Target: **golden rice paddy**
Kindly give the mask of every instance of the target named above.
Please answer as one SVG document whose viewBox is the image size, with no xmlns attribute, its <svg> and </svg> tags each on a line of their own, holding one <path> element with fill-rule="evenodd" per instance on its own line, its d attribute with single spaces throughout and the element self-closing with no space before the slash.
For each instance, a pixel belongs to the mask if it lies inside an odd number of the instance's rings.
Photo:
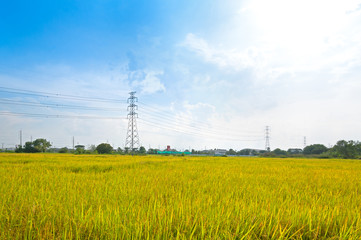
<svg viewBox="0 0 361 240">
<path fill-rule="evenodd" d="M 48 154 L 5 154 L 0 154 L 0 239 L 361 239 L 361 160 L 283 159 L 232 157 L 144 156 Z"/>
</svg>

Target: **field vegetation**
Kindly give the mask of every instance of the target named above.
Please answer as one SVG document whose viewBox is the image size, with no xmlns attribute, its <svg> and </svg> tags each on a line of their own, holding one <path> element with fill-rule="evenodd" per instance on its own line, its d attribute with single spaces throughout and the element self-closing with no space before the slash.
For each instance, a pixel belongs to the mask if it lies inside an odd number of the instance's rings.
<svg viewBox="0 0 361 240">
<path fill-rule="evenodd" d="M 361 180 L 361 160 L 309 159 L 225 157 L 144 156 L 48 154 L 17 154 L 1 153 L 0 161 L 0 239 L 7 239 L 361 239 Z"/>
</svg>

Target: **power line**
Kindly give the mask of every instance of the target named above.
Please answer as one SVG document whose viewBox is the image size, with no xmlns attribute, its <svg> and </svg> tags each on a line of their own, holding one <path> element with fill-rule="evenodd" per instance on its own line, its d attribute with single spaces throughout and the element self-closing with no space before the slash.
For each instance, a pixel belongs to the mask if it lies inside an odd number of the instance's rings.
<svg viewBox="0 0 361 240">
<path fill-rule="evenodd" d="M 210 128 L 210 123 L 206 122 L 182 117 L 183 116 L 175 116 L 156 107 L 144 103 L 140 103 L 145 106 L 144 112 L 148 119 L 141 122 L 151 126 L 193 136 L 205 137 L 216 139 L 221 139 L 231 141 L 261 141 L 260 135 L 254 135 L 250 134 L 244 135 L 239 135 L 240 132 L 235 129 L 228 129 L 232 133 L 226 133 L 224 126 L 221 128 Z M 0 87 L 0 92 L 4 92 L 18 94 L 23 94 L 33 96 L 37 96 L 49 98 L 57 98 L 77 100 L 101 102 L 125 102 L 116 99 L 98 98 L 83 97 L 79 96 L 25 90 L 12 88 Z M 137 114 L 134 110 L 138 110 L 136 103 L 135 92 L 130 92 L 131 95 L 128 99 L 129 106 L 128 107 L 129 112 L 128 117 L 128 129 L 126 141 L 126 145 L 130 145 L 130 149 L 135 150 L 139 144 L 139 137 L 136 122 Z M 82 110 L 101 110 L 118 111 L 121 109 L 113 108 L 101 108 L 71 105 L 48 103 L 32 103 L 21 101 L 14 101 L 6 99 L 0 99 L 0 103 L 6 104 L 21 105 L 35 107 L 60 108 L 70 108 Z M 19 116 L 45 118 L 66 118 L 89 119 L 125 119 L 127 118 L 115 117 L 106 117 L 79 115 L 67 115 L 45 114 L 14 112 L 0 112 L 0 115 Z M 195 125 L 184 124 L 188 121 Z M 240 131 L 250 133 L 250 131 Z"/>
<path fill-rule="evenodd" d="M 39 107 L 52 108 L 60 108 L 71 109 L 88 110 L 107 111 L 121 111 L 121 109 L 119 108 L 110 108 L 90 107 L 73 105 L 56 104 L 46 103 L 47 104 L 41 103 L 31 103 L 23 101 L 19 101 L 6 99 L 0 99 L 0 104 L 18 105 L 27 106 Z"/>
<path fill-rule="evenodd" d="M 105 117 L 90 116 L 79 116 L 57 115 L 44 114 L 26 113 L 19 113 L 3 112 L 2 115 L 19 115 L 35 117 L 56 118 L 79 118 L 86 119 L 93 118 L 91 119 L 98 118 L 103 118 Z M 219 137 L 219 133 L 212 131 L 211 131 L 197 127 L 192 126 L 182 125 L 182 128 L 187 128 L 198 132 L 200 131 L 205 132 L 209 134 L 217 134 Z M 35 103 L 29 103 L 21 101 L 15 101 L 15 103 L 20 104 L 24 104 L 32 106 L 36 105 L 37 106 L 48 106 L 43 104 Z M 79 108 L 77 107 L 83 108 L 80 106 L 68 105 L 48 104 L 50 106 L 72 107 Z M 152 115 L 153 114 L 149 113 L 151 117 L 156 118 L 156 120 L 159 124 L 159 120 L 165 122 L 163 120 L 156 116 L 152 116 Z M 173 121 L 175 120 L 168 117 L 169 121 Z M 10 102 L 10 100 L 2 100 L 5 101 Z M 248 137 L 256 137 L 254 136 L 246 136 Z M 117 118 L 111 118 L 114 119 L 119 119 Z M 111 117 L 106 117 L 108 119 Z"/>
<path fill-rule="evenodd" d="M 193 131 L 186 129 L 186 130 L 178 128 L 176 126 L 168 124 L 159 124 L 159 122 L 155 122 L 147 120 L 141 119 L 140 118 L 140 122 L 147 125 L 154 127 L 156 127 L 167 130 L 171 130 L 171 131 L 189 135 L 191 136 L 195 136 L 204 138 L 205 137 L 215 139 L 219 139 L 231 141 L 261 141 L 264 139 L 262 138 L 247 139 L 235 138 L 225 137 L 224 135 L 214 134 L 204 132 L 200 131 Z"/>
<path fill-rule="evenodd" d="M 148 120 L 155 120 L 159 125 L 159 123 L 166 124 L 170 123 L 171 127 L 173 128 L 180 125 L 177 122 L 182 121 L 182 127 L 190 130 L 199 132 L 200 131 L 218 135 L 227 134 L 231 134 L 234 136 L 241 137 L 249 137 L 253 138 L 257 137 L 263 137 L 263 135 L 258 132 L 256 133 L 258 134 L 245 134 L 240 135 L 238 130 L 233 128 L 234 129 L 216 128 L 215 128 L 209 124 L 197 124 L 196 126 L 190 125 L 185 124 L 185 123 L 187 119 L 170 117 L 165 115 L 160 114 L 156 112 L 152 112 L 148 110 L 144 110 L 142 107 L 139 111 L 144 113 Z M 229 132 L 227 133 L 227 129 Z M 209 128 L 212 127 L 211 129 Z"/>
<path fill-rule="evenodd" d="M 47 114 L 28 113 L 12 112 L 0 112 L 0 115 L 17 116 L 35 117 L 44 118 L 67 118 L 86 119 L 125 119 L 127 118 L 115 117 L 103 117 L 95 116 L 77 115 L 65 115 Z"/>
<path fill-rule="evenodd" d="M 207 127 L 217 125 L 217 124 L 212 123 L 211 125 L 209 122 L 191 119 L 179 116 L 175 117 L 174 115 L 170 114 L 169 113 L 154 106 L 149 105 L 142 102 L 138 102 L 141 104 L 145 106 L 146 107 L 141 108 L 140 111 L 150 115 L 150 116 L 159 117 L 162 119 L 167 119 L 173 122 L 177 120 L 180 120 L 184 122 L 189 121 L 195 124 L 197 124 L 197 126 L 203 126 Z M 260 137 L 261 132 L 255 131 L 239 130 L 232 128 L 233 129 L 228 129 L 223 126 L 225 125 L 218 125 L 219 132 L 220 131 L 224 132 L 227 130 L 233 133 L 235 132 L 240 133 L 255 134 Z M 157 110 L 159 111 L 154 111 Z"/>
<path fill-rule="evenodd" d="M 139 102 L 143 105 L 147 106 L 153 110 L 142 109 L 139 111 L 143 111 L 148 116 L 147 120 L 141 119 L 141 122 L 151 126 L 169 130 L 193 136 L 198 136 L 202 137 L 207 136 L 216 139 L 222 139 L 232 141 L 259 141 L 264 138 L 260 135 L 254 136 L 246 135 L 240 136 L 237 138 L 224 137 L 225 132 L 224 129 L 219 129 L 220 132 L 213 131 L 209 129 L 202 129 L 205 122 L 201 122 L 204 124 L 200 127 L 192 126 L 183 124 L 181 125 L 176 123 L 175 120 L 179 120 L 168 114 L 163 112 L 161 113 L 157 112 L 157 107 L 151 106 L 145 103 Z M 234 134 L 236 132 L 233 128 L 232 133 Z M 197 122 L 197 121 L 192 120 L 192 122 Z M 196 125 L 200 126 L 200 124 Z M 243 139 L 246 137 L 247 139 Z M 226 135 L 229 136 L 229 134 Z"/>
<path fill-rule="evenodd" d="M 51 93 L 47 92 L 33 91 L 21 89 L 2 87 L 0 87 L 0 92 L 11 93 L 16 94 L 27 95 L 43 97 L 50 98 L 56 98 L 67 99 L 83 101 L 104 102 L 114 102 L 118 103 L 120 102 L 124 103 L 126 101 L 122 100 L 105 98 L 90 97 L 86 97 L 73 95 L 63 94 Z"/>
<path fill-rule="evenodd" d="M 156 122 L 158 125 L 163 126 L 167 125 L 168 126 L 172 129 L 179 127 L 180 127 L 184 130 L 189 131 L 187 132 L 203 133 L 214 136 L 231 135 L 236 138 L 260 138 L 264 139 L 262 135 L 241 135 L 236 132 L 238 131 L 234 131 L 231 133 L 229 133 L 220 129 L 214 131 L 212 127 L 212 129 L 201 127 L 192 126 L 183 124 L 171 119 L 168 121 L 167 119 L 163 119 L 159 117 L 147 115 L 147 120 L 148 122 L 152 120 Z"/>
<path fill-rule="evenodd" d="M 17 101 L 13 101 L 13 103 L 10 103 L 10 100 L 0 100 L 2 103 L 7 104 L 22 105 L 38 107 L 50 107 L 65 108 L 69 108 L 87 110 L 101 110 L 100 108 L 88 107 L 77 106 L 73 105 L 55 104 L 46 104 L 32 103 Z M 80 98 L 84 99 L 86 97 L 82 97 L 71 95 L 58 94 L 43 92 L 39 92 L 12 88 L 0 87 L 0 90 L 0 91 L 7 92 L 22 91 L 21 93 L 17 92 L 15 93 L 24 94 L 29 94 L 39 96 L 50 97 L 42 94 L 51 95 L 57 97 L 63 97 Z M 144 103 L 140 103 L 147 106 L 152 110 L 145 110 L 149 115 L 156 118 L 167 119 L 173 122 L 174 120 L 174 116 L 166 112 L 162 111 L 162 113 L 157 112 L 155 107 Z M 177 116 L 176 119 L 185 120 L 189 120 L 193 123 L 197 124 L 198 127 L 188 125 L 188 127 L 197 130 L 201 127 L 208 128 L 210 124 L 206 122 L 192 119 L 188 119 L 183 117 Z M 254 133 L 256 132 L 244 131 L 238 131 L 235 129 L 227 129 L 233 133 L 235 132 L 239 133 L 241 132 Z M 106 109 L 105 107 L 104 111 L 117 111 L 121 109 L 110 108 Z M 223 125 L 218 131 L 224 132 L 226 130 Z M 87 100 L 94 99 L 99 100 L 101 98 L 86 98 Z M 106 99 L 102 98 L 101 100 L 109 100 L 113 101 L 115 99 Z M 212 131 L 212 133 L 216 134 L 220 134 L 218 132 Z M 258 135 L 260 132 L 255 133 Z M 115 100 L 118 102 L 120 100 Z M 2 89 L 7 89 L 5 90 L 1 90 Z M 6 91 L 11 90 L 13 91 Z"/>
</svg>

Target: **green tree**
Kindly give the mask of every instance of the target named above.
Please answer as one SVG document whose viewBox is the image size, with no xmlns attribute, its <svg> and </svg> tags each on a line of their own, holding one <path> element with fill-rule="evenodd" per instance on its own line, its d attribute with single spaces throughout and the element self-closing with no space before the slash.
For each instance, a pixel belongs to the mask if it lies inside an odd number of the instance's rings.
<svg viewBox="0 0 361 240">
<path fill-rule="evenodd" d="M 69 151 L 67 147 L 64 147 L 60 149 L 59 152 L 60 153 L 68 153 L 68 151 Z"/>
<path fill-rule="evenodd" d="M 236 155 L 237 153 L 235 150 L 231 149 L 230 149 L 225 153 L 228 155 Z"/>
<path fill-rule="evenodd" d="M 157 154 L 157 149 L 149 148 L 147 152 L 149 154 Z"/>
<path fill-rule="evenodd" d="M 358 155 L 361 156 L 361 142 L 357 141 L 356 143 L 356 147 Z"/>
<path fill-rule="evenodd" d="M 76 145 L 75 148 L 75 152 L 73 153 L 78 154 L 82 154 L 86 153 L 85 146 L 83 145 Z"/>
<path fill-rule="evenodd" d="M 41 151 L 37 148 L 35 148 L 34 143 L 35 142 L 25 142 L 25 144 L 23 150 L 26 153 L 34 153 L 39 152 Z"/>
<path fill-rule="evenodd" d="M 110 144 L 106 143 L 103 143 L 99 144 L 96 148 L 97 152 L 100 154 L 108 154 L 112 153 L 113 149 L 113 148 Z"/>
<path fill-rule="evenodd" d="M 328 148 L 325 146 L 321 144 L 314 144 L 312 145 L 307 146 L 303 149 L 303 153 L 307 155 L 312 154 L 321 154 L 328 151 Z"/>
<path fill-rule="evenodd" d="M 250 155 L 251 153 L 251 149 L 243 149 L 239 151 L 238 154 L 239 155 Z"/>
<path fill-rule="evenodd" d="M 336 144 L 331 150 L 331 154 L 335 156 L 347 159 L 351 159 L 356 158 L 358 154 L 358 150 L 359 146 L 357 145 L 360 143 L 350 140 L 352 141 L 339 140 Z"/>
<path fill-rule="evenodd" d="M 271 152 L 277 155 L 287 155 L 287 152 L 283 150 L 279 149 L 281 148 L 277 148 L 275 149 Z"/>
<path fill-rule="evenodd" d="M 84 154 L 86 152 L 84 148 L 82 148 L 78 147 L 78 149 L 77 147 L 74 153 L 77 154 Z"/>
<path fill-rule="evenodd" d="M 44 152 L 51 146 L 50 142 L 49 142 L 45 139 L 35 139 L 37 140 L 33 141 L 33 147 L 39 152 Z"/>
<path fill-rule="evenodd" d="M 139 149 L 139 153 L 142 154 L 146 154 L 146 150 L 142 145 Z"/>
<path fill-rule="evenodd" d="M 20 153 L 24 152 L 24 148 L 20 145 L 16 147 L 15 151 L 16 153 Z"/>
</svg>

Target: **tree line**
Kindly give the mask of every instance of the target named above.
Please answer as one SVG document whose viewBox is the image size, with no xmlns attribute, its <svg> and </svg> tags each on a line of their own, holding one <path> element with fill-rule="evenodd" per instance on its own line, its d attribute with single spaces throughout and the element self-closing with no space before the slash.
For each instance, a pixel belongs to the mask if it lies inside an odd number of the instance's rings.
<svg viewBox="0 0 361 240">
<path fill-rule="evenodd" d="M 328 148 L 322 144 L 313 144 L 305 147 L 302 151 L 298 152 L 291 152 L 290 149 L 287 151 L 278 148 L 270 152 L 262 154 L 263 156 L 268 157 L 295 157 L 299 156 L 323 158 L 335 158 L 352 159 L 361 158 L 361 142 L 352 140 L 348 141 L 344 140 L 340 140 L 332 147 Z"/>
<path fill-rule="evenodd" d="M 63 153 L 86 154 L 116 154 L 114 153 L 123 154 L 145 154 L 147 153 L 144 147 L 140 147 L 139 149 L 135 149 L 132 151 L 128 148 L 123 149 L 119 148 L 115 150 L 110 144 L 106 143 L 102 143 L 96 146 L 92 144 L 89 149 L 85 149 L 85 145 L 78 145 L 74 146 L 74 149 L 70 149 L 66 147 L 60 148 L 61 149 L 49 148 L 52 146 L 50 142 L 45 139 L 41 138 L 33 141 L 29 141 L 24 144 L 24 146 L 20 145 L 16 147 L 15 152 L 18 153 L 33 153 L 50 152 Z"/>
<path fill-rule="evenodd" d="M 226 150 L 226 155 L 231 156 L 251 156 L 274 157 L 306 157 L 329 158 L 337 158 L 352 159 L 361 158 L 361 142 L 352 140 L 348 141 L 344 140 L 340 140 L 332 147 L 328 148 L 322 144 L 314 144 L 307 146 L 303 149 L 292 148 L 294 149 L 283 150 L 278 147 L 272 151 L 259 150 L 253 149 L 244 149 L 237 151 L 232 149 Z M 147 150 L 142 146 L 138 149 L 133 149 L 133 151 L 128 148 L 121 149 L 121 148 L 114 149 L 109 143 L 102 143 L 96 146 L 92 144 L 89 149 L 85 149 L 85 145 L 76 145 L 74 149 L 69 149 L 65 147 L 58 149 L 51 148 L 51 143 L 43 138 L 42 138 L 27 142 L 22 146 L 18 146 L 14 152 L 21 153 L 57 152 L 60 153 L 89 154 L 138 154 L 142 155 L 149 154 L 156 154 L 160 150 L 151 148 Z M 215 155 L 215 150 L 202 150 L 198 151 L 193 149 L 191 150 L 186 150 L 195 155 L 199 154 L 206 155 Z"/>
</svg>

